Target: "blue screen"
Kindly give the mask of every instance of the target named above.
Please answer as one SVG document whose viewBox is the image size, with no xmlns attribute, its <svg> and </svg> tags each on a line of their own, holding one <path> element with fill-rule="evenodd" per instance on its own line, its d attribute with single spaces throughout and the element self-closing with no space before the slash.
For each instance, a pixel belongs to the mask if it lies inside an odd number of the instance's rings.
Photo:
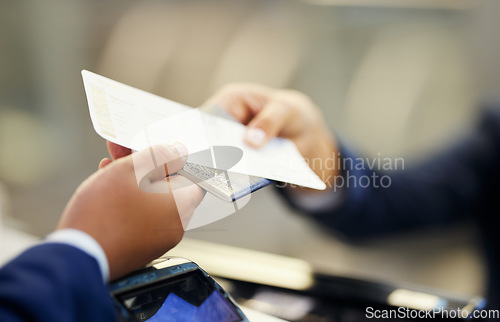
<svg viewBox="0 0 500 322">
<path fill-rule="evenodd" d="M 187 302 L 175 294 L 171 293 L 167 298 L 157 313 L 146 321 L 151 322 L 178 321 L 237 321 L 241 319 L 236 313 L 231 305 L 218 291 L 214 290 L 210 296 L 198 307 Z"/>
<path fill-rule="evenodd" d="M 213 281 L 205 276 L 199 271 L 195 271 L 145 287 L 141 289 L 132 291 L 119 296 L 120 302 L 140 321 L 156 322 L 171 321 L 217 321 L 226 322 L 241 321 L 242 317 L 234 304 L 224 296 Z"/>
</svg>

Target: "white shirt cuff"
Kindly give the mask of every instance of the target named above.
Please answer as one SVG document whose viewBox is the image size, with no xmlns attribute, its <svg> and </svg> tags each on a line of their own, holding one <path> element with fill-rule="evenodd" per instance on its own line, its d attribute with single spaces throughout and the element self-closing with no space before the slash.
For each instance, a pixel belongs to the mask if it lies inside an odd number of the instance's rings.
<svg viewBox="0 0 500 322">
<path fill-rule="evenodd" d="M 60 243 L 69 245 L 77 248 L 81 250 L 96 259 L 105 283 L 109 280 L 109 264 L 105 253 L 100 244 L 95 239 L 85 232 L 75 229 L 61 229 L 63 230 L 58 230 L 48 235 L 44 242 L 47 243 Z"/>
</svg>

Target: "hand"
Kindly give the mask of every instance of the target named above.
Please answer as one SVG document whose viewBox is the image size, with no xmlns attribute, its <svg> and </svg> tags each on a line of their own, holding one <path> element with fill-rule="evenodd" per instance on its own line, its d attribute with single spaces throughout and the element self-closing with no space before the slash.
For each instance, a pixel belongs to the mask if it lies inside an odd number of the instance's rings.
<svg viewBox="0 0 500 322">
<path fill-rule="evenodd" d="M 184 166 L 187 152 L 180 144 L 171 146 L 157 146 L 119 159 L 113 162 L 107 158 L 101 161 L 99 170 L 82 183 L 69 202 L 58 225 L 58 229 L 73 228 L 86 232 L 96 240 L 103 248 L 109 263 L 111 279 L 115 279 L 144 265 L 157 258 L 176 245 L 182 239 L 184 227 L 203 198 L 204 194 L 198 186 L 186 183 L 184 178 L 174 175 L 161 181 L 150 182 L 149 178 L 153 175 L 158 178 L 159 169 L 163 177 L 176 172 Z M 153 154 L 157 165 L 156 171 L 152 171 L 152 156 Z M 160 193 L 154 193 L 143 191 L 149 189 Z M 139 187 L 139 182 L 146 187 Z"/>
<path fill-rule="evenodd" d="M 206 102 L 202 106 L 209 106 L 220 105 L 239 121 L 247 126 L 247 131 L 244 139 L 249 146 L 259 148 L 266 144 L 271 138 L 278 136 L 287 138 L 293 141 L 314 172 L 330 187 L 339 170 L 331 168 L 337 153 L 336 141 L 324 122 L 320 111 L 314 103 L 305 94 L 291 90 L 279 90 L 255 84 L 231 84 L 224 87 Z"/>
</svg>

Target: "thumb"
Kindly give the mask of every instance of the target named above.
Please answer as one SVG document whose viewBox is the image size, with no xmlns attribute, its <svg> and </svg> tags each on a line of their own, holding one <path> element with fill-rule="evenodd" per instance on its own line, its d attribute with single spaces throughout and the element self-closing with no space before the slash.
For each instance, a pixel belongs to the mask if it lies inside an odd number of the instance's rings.
<svg viewBox="0 0 500 322">
<path fill-rule="evenodd" d="M 131 156 L 137 181 L 140 187 L 162 179 L 181 170 L 186 163 L 188 152 L 185 146 L 180 143 L 175 143 L 170 145 L 161 145 L 153 146 L 135 153 Z"/>
<path fill-rule="evenodd" d="M 100 162 L 98 166 L 99 169 L 102 169 L 108 165 L 112 163 L 112 160 L 108 158 L 103 158 Z"/>
<path fill-rule="evenodd" d="M 131 154 L 131 149 L 124 147 L 109 141 L 106 141 L 109 152 L 114 161 L 115 160 L 124 157 L 125 157 Z"/>
</svg>

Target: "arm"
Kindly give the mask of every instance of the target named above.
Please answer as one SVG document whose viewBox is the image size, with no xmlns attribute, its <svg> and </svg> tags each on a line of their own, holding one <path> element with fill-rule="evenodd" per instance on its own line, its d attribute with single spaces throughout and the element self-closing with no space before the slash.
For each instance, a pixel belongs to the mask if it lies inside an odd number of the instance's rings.
<svg viewBox="0 0 500 322">
<path fill-rule="evenodd" d="M 284 188 L 280 191 L 290 205 L 310 214 L 320 223 L 336 230 L 351 238 L 363 238 L 418 228 L 442 226 L 473 214 L 485 192 L 485 181 L 495 174 L 496 160 L 499 160 L 498 149 L 500 141 L 495 136 L 496 128 L 492 123 L 497 122 L 500 126 L 500 119 L 494 120 L 488 112 L 479 130 L 471 134 L 450 148 L 417 165 L 393 171 L 373 170 L 366 168 L 362 170 L 361 156 L 354 153 L 347 148 L 341 147 L 340 151 L 343 159 L 353 160 L 353 165 L 343 170 L 343 178 L 339 182 L 341 186 L 336 187 L 337 192 L 330 191 L 330 195 L 341 194 L 339 202 L 315 209 L 305 208 L 293 198 L 293 192 Z M 369 178 L 370 184 L 366 187 L 360 187 L 360 183 L 364 184 Z"/>
<path fill-rule="evenodd" d="M 322 202 L 320 207 L 305 207 L 297 196 L 298 189 L 285 188 L 280 191 L 289 204 L 311 214 L 317 221 L 350 237 L 366 237 L 419 227 L 440 225 L 467 215 L 478 200 L 482 192 L 483 181 L 493 172 L 498 155 L 500 118 L 496 112 L 488 112 L 479 130 L 454 148 L 416 167 L 387 173 L 378 170 L 360 169 L 358 155 L 350 151 L 324 130 L 326 126 L 313 103 L 296 92 L 275 90 L 256 85 L 238 84 L 225 87 L 205 104 L 210 105 L 219 104 L 240 121 L 249 127 L 246 140 L 251 145 L 258 148 L 274 136 L 282 136 L 293 140 L 306 160 L 322 160 L 322 162 L 308 163 L 317 167 L 312 169 L 321 177 L 330 188 L 323 192 L 316 192 L 311 200 L 330 200 L 337 199 L 336 202 Z M 390 183 L 386 188 L 374 186 L 372 181 L 367 187 L 345 187 L 340 189 L 334 185 L 349 180 L 359 183 L 362 177 L 372 178 L 374 174 L 376 177 L 386 176 L 384 184 L 390 179 Z M 337 150 L 341 154 L 342 160 L 349 159 L 353 161 L 347 168 L 326 166 L 328 158 L 337 160 Z M 313 192 L 302 189 L 300 193 L 313 195 Z M 256 135 L 255 127 L 265 134 Z M 254 138 L 262 138 L 258 144 L 254 143 Z"/>
<path fill-rule="evenodd" d="M 108 273 L 112 280 L 144 265 L 163 254 L 178 243 L 183 236 L 184 226 L 203 197 L 201 189 L 194 185 L 186 186 L 182 178 L 173 174 L 183 166 L 188 152 L 181 146 L 158 146 L 120 159 L 114 162 L 108 159 L 101 161 L 100 169 L 80 185 L 68 204 L 59 223 L 57 233 L 48 237 L 48 242 L 30 249 L 0 269 L 0 321 L 28 320 L 51 321 L 113 321 L 113 308 L 103 280 Z M 79 243 L 62 235 L 73 232 L 72 237 L 87 239 L 86 243 Z M 157 181 L 169 175 L 168 179 Z"/>
<path fill-rule="evenodd" d="M 31 248 L 4 266 L 0 271 L 0 320 L 7 321 L 115 321 L 112 303 L 102 278 L 96 259 L 74 247 L 62 244 L 43 244 Z"/>
</svg>

